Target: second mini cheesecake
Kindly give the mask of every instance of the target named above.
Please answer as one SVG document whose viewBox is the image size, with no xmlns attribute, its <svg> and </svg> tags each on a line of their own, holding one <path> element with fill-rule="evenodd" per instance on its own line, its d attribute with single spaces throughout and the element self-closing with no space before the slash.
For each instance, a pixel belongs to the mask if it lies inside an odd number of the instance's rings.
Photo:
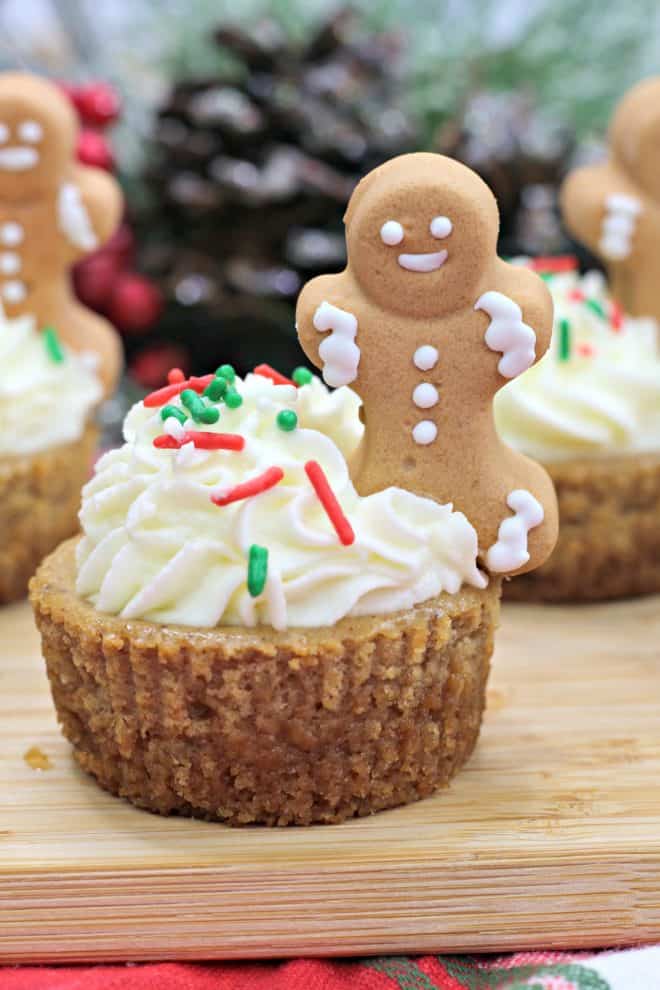
<svg viewBox="0 0 660 990">
<path fill-rule="evenodd" d="M 556 308 L 551 352 L 535 367 L 505 388 L 496 399 L 496 419 L 501 435 L 510 444 L 543 462 L 557 490 L 560 512 L 559 542 L 551 558 L 535 572 L 520 576 L 505 586 L 505 596 L 517 600 L 550 601 L 593 601 L 660 591 L 660 358 L 655 321 L 627 318 L 608 293 L 604 277 L 595 271 L 581 277 L 576 270 L 544 272 Z M 556 258 L 547 267 L 557 267 Z"/>
</svg>

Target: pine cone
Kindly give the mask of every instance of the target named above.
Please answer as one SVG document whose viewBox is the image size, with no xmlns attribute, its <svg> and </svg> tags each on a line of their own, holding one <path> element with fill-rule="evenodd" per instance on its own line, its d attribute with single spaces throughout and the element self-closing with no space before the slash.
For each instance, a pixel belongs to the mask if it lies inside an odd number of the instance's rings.
<svg viewBox="0 0 660 990">
<path fill-rule="evenodd" d="M 390 34 L 365 34 L 352 11 L 346 9 L 323 23 L 304 45 L 295 45 L 275 22 L 263 19 L 248 29 L 220 26 L 214 37 L 236 67 L 213 78 L 177 80 L 158 114 L 153 137 L 154 149 L 145 175 L 152 207 L 142 216 L 143 268 L 159 281 L 169 305 L 165 320 L 175 336 L 185 335 L 197 371 L 224 360 L 244 369 L 265 355 L 287 369 L 301 360 L 294 334 L 293 303 L 302 283 L 320 272 L 337 270 L 345 263 L 342 217 L 348 197 L 359 178 L 386 158 L 416 148 L 416 132 L 397 101 L 397 61 L 401 40 Z"/>
<path fill-rule="evenodd" d="M 481 90 L 473 94 L 467 102 L 459 119 L 442 128 L 436 138 L 436 150 L 457 158 L 479 173 L 497 196 L 501 217 L 501 251 L 506 254 L 546 255 L 565 252 L 570 248 L 561 227 L 557 200 L 559 187 L 574 147 L 574 137 L 567 129 L 539 112 L 531 98 L 524 93 Z"/>
</svg>

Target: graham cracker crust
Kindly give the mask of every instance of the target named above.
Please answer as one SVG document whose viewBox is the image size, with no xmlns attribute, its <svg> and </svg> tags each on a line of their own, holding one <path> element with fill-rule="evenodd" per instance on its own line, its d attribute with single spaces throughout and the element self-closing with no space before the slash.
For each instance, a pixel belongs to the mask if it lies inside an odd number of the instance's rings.
<svg viewBox="0 0 660 990">
<path fill-rule="evenodd" d="M 75 595 L 75 540 L 70 540 L 46 560 L 31 583 L 31 596 L 59 721 L 80 765 L 107 790 L 153 812 L 188 815 L 240 825 L 259 822 L 269 825 L 332 823 L 424 798 L 445 785 L 469 757 L 478 739 L 499 605 L 500 584 L 494 580 L 486 591 L 467 589 L 456 595 L 443 595 L 401 613 L 343 620 L 333 627 L 284 631 L 230 627 L 202 630 L 104 616 Z"/>
<path fill-rule="evenodd" d="M 58 446 L 30 455 L 0 458 L 0 604 L 23 598 L 27 594 L 28 583 L 42 559 L 63 541 L 79 530 L 78 516 L 81 489 L 89 475 L 98 434 L 94 426 L 88 425 L 82 437 L 73 443 Z"/>
<path fill-rule="evenodd" d="M 507 600 L 559 602 L 597 601 L 660 592 L 660 453 L 636 456 L 575 460 L 545 465 L 554 483 L 558 496 L 560 524 L 558 543 L 549 560 L 537 570 L 517 577 L 505 583 L 504 596 Z"/>
</svg>

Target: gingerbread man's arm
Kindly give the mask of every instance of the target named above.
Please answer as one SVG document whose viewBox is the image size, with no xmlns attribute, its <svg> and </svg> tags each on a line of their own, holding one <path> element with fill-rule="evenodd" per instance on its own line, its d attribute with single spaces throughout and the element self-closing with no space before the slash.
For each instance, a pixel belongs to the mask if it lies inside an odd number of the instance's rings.
<svg viewBox="0 0 660 990">
<path fill-rule="evenodd" d="M 483 311 L 491 321 L 485 326 L 484 339 L 487 347 L 500 357 L 496 366 L 501 378 L 500 384 L 521 374 L 543 357 L 550 344 L 553 322 L 553 306 L 551 296 L 544 282 L 530 270 L 497 260 L 492 283 L 488 281 L 488 289 L 475 302 L 475 309 Z"/>
<path fill-rule="evenodd" d="M 117 227 L 120 219 L 122 207 L 122 196 L 117 182 L 105 172 L 99 169 L 83 166 L 75 166 L 69 180 L 60 187 L 58 207 L 60 228 L 66 237 L 73 257 L 80 257 L 101 246 L 110 237 Z"/>
<path fill-rule="evenodd" d="M 611 163 L 577 169 L 569 175 L 563 184 L 560 196 L 563 219 L 570 233 L 599 257 L 609 263 L 623 262 L 631 254 L 637 220 L 642 211 L 642 201 L 634 185 L 623 172 Z"/>
<path fill-rule="evenodd" d="M 296 309 L 297 330 L 301 345 L 310 361 L 321 370 L 324 380 L 332 387 L 352 384 L 357 379 L 360 360 L 360 349 L 357 342 L 358 332 L 358 318 L 350 306 L 346 272 L 339 275 L 323 275 L 308 283 L 301 292 Z"/>
</svg>

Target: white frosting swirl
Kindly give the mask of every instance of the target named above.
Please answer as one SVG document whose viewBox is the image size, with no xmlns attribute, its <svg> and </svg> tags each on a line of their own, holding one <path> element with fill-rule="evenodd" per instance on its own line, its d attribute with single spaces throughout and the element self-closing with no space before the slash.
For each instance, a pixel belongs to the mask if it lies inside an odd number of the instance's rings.
<svg viewBox="0 0 660 990">
<path fill-rule="evenodd" d="M 44 335 L 36 330 L 32 317 L 26 316 L 8 320 L 0 311 L 0 455 L 30 455 L 55 446 L 75 441 L 81 436 L 91 412 L 102 396 L 101 384 L 93 368 L 93 356 L 74 353 L 61 344 L 62 360 L 57 362 L 49 354 Z"/>
<path fill-rule="evenodd" d="M 295 407 L 301 425 L 308 429 L 320 431 L 332 440 L 348 461 L 355 452 L 365 430 L 358 415 L 362 399 L 346 385 L 330 391 L 318 376 L 314 375 L 309 383 L 300 387 L 297 391 L 297 399 Z"/>
<path fill-rule="evenodd" d="M 276 628 L 327 626 L 348 615 L 378 614 L 408 608 L 443 591 L 456 593 L 464 582 L 483 588 L 487 580 L 477 568 L 477 534 L 463 514 L 395 487 L 361 499 L 351 484 L 344 456 L 330 437 L 306 424 L 318 419 L 319 412 L 307 407 L 315 390 L 321 402 L 338 406 L 334 420 L 341 446 L 351 448 L 356 432 L 348 410 L 357 408 L 349 389 L 323 396 L 321 382 L 306 392 L 253 375 L 234 384 L 244 401 L 236 410 L 219 403 L 220 419 L 212 427 L 167 419 L 165 427 L 174 437 L 188 430 L 238 434 L 246 438 L 243 451 L 200 450 L 188 442 L 178 449 L 156 449 L 154 439 L 165 431 L 159 410 L 136 404 L 128 414 L 124 428 L 126 443 L 98 461 L 95 477 L 84 487 L 81 520 L 84 535 L 79 545 L 77 591 L 100 611 L 128 618 L 203 627 L 268 624 Z M 311 484 L 304 465 L 312 459 L 320 463 L 356 538 L 350 546 L 342 545 Z M 210 499 L 276 466 L 284 470 L 283 480 L 268 491 L 220 507 Z M 252 544 L 268 549 L 268 577 L 262 594 L 252 597 L 247 586 L 247 561 Z M 297 410 L 300 425 L 284 432 L 275 421 L 279 410 Z M 170 403 L 182 409 L 179 398 Z"/>
<path fill-rule="evenodd" d="M 604 277 L 595 271 L 581 277 L 575 271 L 550 276 L 547 283 L 554 299 L 555 317 L 552 343 L 548 353 L 538 364 L 504 387 L 495 399 L 495 415 L 499 432 L 507 443 L 534 458 L 547 462 L 583 457 L 660 451 L 660 354 L 656 324 L 652 320 L 624 319 L 608 295 Z M 569 354 L 562 350 L 562 321 L 567 321 L 563 328 Z"/>
</svg>

